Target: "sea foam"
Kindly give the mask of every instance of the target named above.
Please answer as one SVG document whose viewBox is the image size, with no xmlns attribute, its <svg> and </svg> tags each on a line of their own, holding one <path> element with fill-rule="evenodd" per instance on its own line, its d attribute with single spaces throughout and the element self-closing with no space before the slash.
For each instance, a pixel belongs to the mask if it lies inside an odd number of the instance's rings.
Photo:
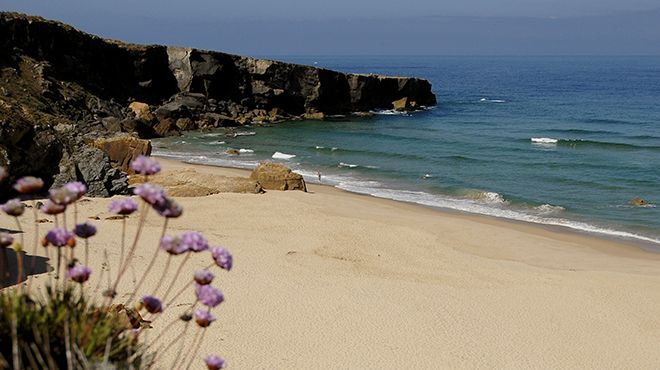
<svg viewBox="0 0 660 370">
<path fill-rule="evenodd" d="M 272 156 L 273 159 L 280 159 L 287 160 L 296 157 L 296 155 L 292 154 L 288 154 L 284 153 L 277 151 L 279 152 L 275 152 Z"/>
</svg>

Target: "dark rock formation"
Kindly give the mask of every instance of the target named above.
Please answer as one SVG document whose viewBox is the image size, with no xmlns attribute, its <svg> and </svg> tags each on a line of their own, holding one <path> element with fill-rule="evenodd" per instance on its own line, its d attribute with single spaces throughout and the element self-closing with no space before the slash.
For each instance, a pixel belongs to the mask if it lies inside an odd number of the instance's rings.
<svg viewBox="0 0 660 370">
<path fill-rule="evenodd" d="M 61 23 L 15 13 L 0 12 L 0 164 L 8 165 L 15 176 L 30 174 L 43 176 L 50 185 L 74 178 L 92 181 L 99 194 L 113 193 L 117 189 L 123 192 L 123 180 L 105 166 L 108 161 L 125 169 L 126 156 L 101 151 L 90 144 L 94 139 L 125 133 L 144 138 L 172 135 L 185 130 L 236 126 L 244 124 L 299 119 L 323 119 L 326 115 L 346 114 L 381 109 L 414 110 L 437 103 L 428 81 L 415 78 L 347 74 L 311 67 L 188 48 L 126 44 L 89 35 Z M 96 162 L 94 167 L 77 163 L 84 158 Z M 72 126 L 73 130 L 53 130 L 58 125 Z M 78 135 L 86 138 L 73 140 Z"/>
<path fill-rule="evenodd" d="M 257 181 L 263 189 L 272 190 L 298 190 L 307 191 L 305 182 L 302 175 L 293 172 L 288 168 L 282 164 L 270 162 L 261 162 L 257 168 L 255 168 L 251 174 L 250 179 Z"/>
</svg>

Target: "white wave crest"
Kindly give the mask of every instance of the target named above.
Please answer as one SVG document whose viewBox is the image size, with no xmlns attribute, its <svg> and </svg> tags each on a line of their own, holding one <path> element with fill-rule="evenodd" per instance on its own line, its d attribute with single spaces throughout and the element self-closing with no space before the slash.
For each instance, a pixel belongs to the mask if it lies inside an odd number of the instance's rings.
<svg viewBox="0 0 660 370">
<path fill-rule="evenodd" d="M 506 103 L 506 100 L 498 99 L 481 98 L 479 101 L 481 102 L 496 103 Z"/>
<path fill-rule="evenodd" d="M 565 208 L 561 206 L 557 206 L 549 204 L 542 204 L 542 205 L 535 207 L 534 206 L 534 210 L 538 212 L 540 214 L 548 214 L 557 213 L 565 210 Z"/>
<path fill-rule="evenodd" d="M 558 141 L 558 139 L 543 137 L 537 138 L 533 137 L 530 139 L 532 143 L 543 144 L 556 144 Z"/>
<path fill-rule="evenodd" d="M 240 150 L 239 148 L 239 153 L 252 153 L 255 151 L 251 149 L 245 149 L 241 148 Z"/>
<path fill-rule="evenodd" d="M 249 132 L 237 132 L 232 136 L 252 136 L 256 135 L 256 132 L 252 131 L 247 131 Z"/>
<path fill-rule="evenodd" d="M 288 154 L 279 152 L 275 152 L 272 156 L 273 159 L 282 159 L 287 160 L 296 157 L 296 155 L 292 154 Z"/>
<path fill-rule="evenodd" d="M 338 165 L 338 167 L 342 167 L 355 168 L 359 166 L 360 165 L 347 163 L 341 162 Z"/>
</svg>

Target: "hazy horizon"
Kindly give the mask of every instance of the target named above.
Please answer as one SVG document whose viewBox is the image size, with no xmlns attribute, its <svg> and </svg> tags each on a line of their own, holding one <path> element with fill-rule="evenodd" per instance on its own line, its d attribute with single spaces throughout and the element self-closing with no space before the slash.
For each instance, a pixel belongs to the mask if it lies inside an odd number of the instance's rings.
<svg viewBox="0 0 660 370">
<path fill-rule="evenodd" d="M 425 0 L 412 0 L 405 4 L 388 0 L 377 3 L 373 0 L 352 1 L 344 0 L 328 3 L 288 0 L 275 4 L 258 0 L 223 3 L 201 0 L 165 6 L 152 0 L 133 4 L 126 0 L 109 3 L 91 3 L 81 0 L 70 0 L 54 4 L 46 0 L 26 2 L 0 0 L 0 9 L 22 12 L 68 23 L 84 31 L 100 36 L 129 42 L 187 46 L 255 56 L 320 55 L 405 55 L 488 56 L 555 56 L 606 55 L 611 56 L 660 55 L 660 2 L 641 0 L 629 1 L 623 6 L 616 0 L 597 1 L 585 0 L 575 4 L 566 0 L 506 0 L 494 4 L 486 0 L 472 0 L 458 4 Z"/>
</svg>

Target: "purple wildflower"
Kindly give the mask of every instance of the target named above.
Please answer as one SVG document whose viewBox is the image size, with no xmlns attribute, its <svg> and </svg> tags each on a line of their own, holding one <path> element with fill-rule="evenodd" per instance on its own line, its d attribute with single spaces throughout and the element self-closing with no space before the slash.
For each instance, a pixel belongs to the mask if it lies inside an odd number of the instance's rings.
<svg viewBox="0 0 660 370">
<path fill-rule="evenodd" d="M 77 224 L 74 229 L 74 233 L 79 237 L 85 239 L 89 238 L 93 236 L 97 233 L 97 228 L 93 225 L 89 223 L 86 222 L 81 224 Z"/>
<path fill-rule="evenodd" d="M 206 364 L 208 370 L 218 370 L 222 369 L 226 367 L 226 363 L 225 360 L 218 356 L 214 355 L 210 355 L 203 359 Z"/>
<path fill-rule="evenodd" d="M 177 203 L 168 197 L 164 196 L 162 202 L 158 202 L 152 205 L 153 209 L 157 211 L 161 216 L 168 218 L 177 218 L 182 214 L 183 210 L 181 206 Z"/>
<path fill-rule="evenodd" d="M 19 179 L 14 185 L 14 189 L 20 193 L 25 194 L 33 193 L 37 192 L 43 188 L 44 184 L 42 179 L 30 176 L 28 176 Z"/>
<path fill-rule="evenodd" d="M 76 201 L 79 200 L 82 196 L 86 194 L 87 190 L 87 187 L 81 182 L 76 182 L 78 181 L 74 182 L 69 182 L 62 187 L 66 190 L 65 191 L 69 193 L 73 196 L 74 200 L 72 201 Z"/>
<path fill-rule="evenodd" d="M 195 322 L 201 327 L 208 327 L 212 322 L 216 320 L 215 318 L 210 312 L 201 310 L 195 310 L 194 315 Z"/>
<path fill-rule="evenodd" d="M 207 306 L 212 308 L 217 306 L 224 301 L 224 297 L 221 291 L 209 285 L 203 285 L 195 284 L 195 289 L 198 301 Z"/>
<path fill-rule="evenodd" d="M 50 200 L 59 205 L 68 205 L 72 203 L 76 200 L 76 194 L 69 191 L 64 187 L 49 190 L 49 196 Z"/>
<path fill-rule="evenodd" d="M 182 242 L 181 238 L 177 237 L 168 236 L 166 235 L 161 238 L 160 244 L 160 248 L 168 253 L 172 255 L 178 255 L 184 253 L 188 251 L 188 246 Z"/>
<path fill-rule="evenodd" d="M 10 216 L 18 217 L 24 213 L 25 205 L 18 200 L 20 199 L 13 199 L 8 201 L 4 204 L 0 206 L 0 209 Z"/>
<path fill-rule="evenodd" d="M 154 175 L 160 172 L 161 168 L 159 163 L 154 159 L 150 157 L 140 155 L 130 164 L 131 168 L 137 173 L 144 175 Z"/>
<path fill-rule="evenodd" d="M 144 307 L 148 312 L 153 314 L 162 312 L 162 306 L 160 300 L 152 296 L 145 296 L 142 298 L 142 302 L 144 306 Z"/>
<path fill-rule="evenodd" d="M 70 278 L 72 280 L 81 284 L 87 281 L 92 272 L 91 269 L 86 266 L 79 265 L 74 267 L 69 268 L 66 273 L 66 277 Z"/>
<path fill-rule="evenodd" d="M 146 202 L 151 205 L 157 204 L 165 201 L 165 197 L 164 190 L 160 187 L 156 185 L 148 183 L 144 183 L 137 186 L 134 190 L 134 194 L 139 196 Z"/>
<path fill-rule="evenodd" d="M 194 274 L 194 281 L 200 285 L 207 285 L 211 283 L 214 278 L 214 274 L 207 270 L 199 270 L 201 271 L 196 271 Z"/>
<path fill-rule="evenodd" d="M 190 251 L 195 252 L 199 252 L 207 250 L 209 248 L 207 240 L 199 233 L 193 231 L 189 231 L 182 234 L 181 237 L 182 243 L 186 245 Z"/>
<path fill-rule="evenodd" d="M 8 233 L 2 232 L 4 233 L 0 233 L 0 247 L 6 247 L 12 245 L 14 240 L 12 236 Z"/>
<path fill-rule="evenodd" d="M 122 215 L 129 215 L 137 210 L 137 204 L 130 198 L 123 198 L 112 201 L 108 208 L 110 212 L 115 214 Z"/>
<path fill-rule="evenodd" d="M 232 267 L 233 263 L 233 258 L 231 254 L 223 247 L 218 246 L 211 249 L 212 256 L 218 266 L 228 271 L 230 271 Z"/>
<path fill-rule="evenodd" d="M 47 214 L 52 215 L 60 214 L 66 210 L 66 205 L 62 205 L 58 204 L 55 203 L 50 200 L 46 200 L 44 204 L 42 205 L 40 209 L 43 213 Z"/>
<path fill-rule="evenodd" d="M 0 166 L 0 182 L 4 181 L 8 176 L 8 175 L 7 171 L 5 167 Z"/>
<path fill-rule="evenodd" d="M 64 228 L 54 228 L 47 233 L 44 239 L 45 239 L 46 245 L 50 244 L 56 247 L 62 247 L 66 245 L 73 247 L 75 246 L 75 241 L 74 234 L 68 231 Z"/>
</svg>

